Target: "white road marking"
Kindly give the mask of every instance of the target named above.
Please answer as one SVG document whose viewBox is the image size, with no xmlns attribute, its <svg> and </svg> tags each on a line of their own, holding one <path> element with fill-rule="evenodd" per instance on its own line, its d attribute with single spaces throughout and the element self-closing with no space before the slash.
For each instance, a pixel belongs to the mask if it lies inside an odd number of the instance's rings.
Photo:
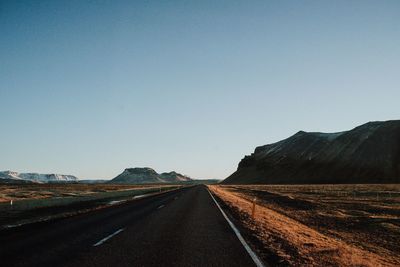
<svg viewBox="0 0 400 267">
<path fill-rule="evenodd" d="M 112 234 L 102 239 L 93 245 L 94 246 L 98 246 L 102 244 L 114 236 L 118 234 L 124 230 L 124 228 L 122 228 L 118 230 Z"/>
<path fill-rule="evenodd" d="M 137 195 L 132 198 L 132 199 L 136 199 L 145 197 L 146 196 L 151 194 L 145 194 L 143 195 Z"/>
<path fill-rule="evenodd" d="M 256 265 L 258 267 L 266 267 L 254 252 L 249 246 L 244 239 L 237 228 L 236 227 L 227 216 L 220 206 L 211 193 L 208 189 L 207 190 L 224 217 L 233 230 L 239 240 L 249 254 L 252 259 Z"/>
<path fill-rule="evenodd" d="M 162 205 L 157 208 L 158 209 L 160 209 L 164 207 L 164 205 Z"/>
<path fill-rule="evenodd" d="M 9 225 L 5 225 L 2 227 L 0 227 L 0 229 L 4 229 L 13 228 L 29 224 L 40 222 L 46 221 L 51 219 L 51 217 L 43 217 L 45 218 L 40 218 L 36 220 L 33 220 L 29 222 L 25 222 L 17 224 Z"/>
<path fill-rule="evenodd" d="M 114 205 L 120 203 L 126 202 L 126 200 L 121 200 L 117 201 L 111 201 L 107 204 L 111 205 Z"/>
<path fill-rule="evenodd" d="M 22 223 L 11 225 L 6 225 L 3 227 L 4 229 L 17 227 L 27 224 L 29 224 L 29 222 L 27 223 Z"/>
</svg>

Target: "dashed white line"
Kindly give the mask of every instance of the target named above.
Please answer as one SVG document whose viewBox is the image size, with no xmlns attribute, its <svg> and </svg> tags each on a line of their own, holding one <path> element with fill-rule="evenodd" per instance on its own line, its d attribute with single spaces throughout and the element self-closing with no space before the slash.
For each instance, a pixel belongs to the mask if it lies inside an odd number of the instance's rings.
<svg viewBox="0 0 400 267">
<path fill-rule="evenodd" d="M 117 200 L 119 201 L 115 200 L 113 201 L 111 201 L 107 204 L 111 205 L 115 205 L 121 203 L 126 202 L 126 200 Z"/>
<path fill-rule="evenodd" d="M 124 228 L 122 228 L 118 230 L 112 234 L 102 239 L 93 245 L 94 246 L 98 246 L 102 244 L 114 236 L 118 234 L 124 230 Z"/>
<path fill-rule="evenodd" d="M 158 209 L 160 209 L 164 207 L 164 205 L 162 205 L 157 208 Z"/>
<path fill-rule="evenodd" d="M 249 254 L 252 259 L 257 267 L 265 267 L 265 266 L 262 262 L 249 246 L 244 239 L 237 228 L 236 227 L 227 216 L 220 206 L 211 193 L 208 189 L 207 190 L 224 217 L 233 230 L 237 237 L 244 247 Z"/>
<path fill-rule="evenodd" d="M 143 195 L 137 195 L 132 198 L 133 199 L 137 199 L 142 198 L 148 195 L 151 195 L 149 194 L 145 194 Z"/>
</svg>

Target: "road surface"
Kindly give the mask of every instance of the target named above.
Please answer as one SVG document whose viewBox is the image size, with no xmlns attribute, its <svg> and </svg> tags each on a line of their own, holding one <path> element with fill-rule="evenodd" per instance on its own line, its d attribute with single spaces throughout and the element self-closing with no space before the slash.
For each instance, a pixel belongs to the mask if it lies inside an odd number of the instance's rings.
<svg viewBox="0 0 400 267">
<path fill-rule="evenodd" d="M 253 261 L 225 219 L 209 194 L 205 186 L 194 186 L 173 191 L 150 197 L 144 198 L 99 210 L 59 220 L 33 224 L 0 231 L 0 265 L 4 267 L 13 266 L 111 266 L 115 267 L 120 266 L 255 266 Z"/>
</svg>

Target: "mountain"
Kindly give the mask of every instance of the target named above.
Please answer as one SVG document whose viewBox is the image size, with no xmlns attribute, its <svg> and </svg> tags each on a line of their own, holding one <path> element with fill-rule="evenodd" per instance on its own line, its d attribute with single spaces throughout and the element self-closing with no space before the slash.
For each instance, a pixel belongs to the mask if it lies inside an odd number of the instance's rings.
<svg viewBox="0 0 400 267">
<path fill-rule="evenodd" d="M 71 175 L 51 174 L 26 173 L 20 173 L 12 171 L 4 171 L 0 172 L 0 181 L 6 181 L 6 180 L 19 182 L 17 181 L 27 181 L 40 183 L 57 182 L 73 182 L 78 181 L 77 177 Z"/>
<path fill-rule="evenodd" d="M 370 122 L 348 131 L 333 133 L 305 132 L 301 131 L 286 139 L 276 143 L 257 147 L 252 154 L 243 158 L 240 162 L 236 171 L 222 182 L 226 184 L 295 184 L 318 183 L 400 183 L 400 120 Z"/>
<path fill-rule="evenodd" d="M 37 182 L 29 181 L 30 180 L 12 179 L 4 178 L 0 178 L 0 184 L 37 184 Z"/>
<path fill-rule="evenodd" d="M 159 174 L 154 170 L 145 166 L 144 168 L 129 168 L 125 169 L 122 173 L 110 181 L 110 183 L 127 183 L 134 184 L 155 183 L 173 183 L 186 181 L 190 181 L 191 178 L 173 171 L 172 172 Z"/>
<path fill-rule="evenodd" d="M 146 168 L 129 168 L 125 169 L 122 173 L 110 181 L 112 183 L 131 183 L 135 184 L 148 183 L 161 183 L 165 182 L 161 179 L 159 174 L 154 170 L 150 168 L 144 167 Z"/>
<path fill-rule="evenodd" d="M 192 179 L 184 175 L 178 173 L 174 171 L 172 171 L 168 173 L 164 173 L 160 174 L 161 179 L 167 182 L 180 182 L 191 181 Z"/>
</svg>

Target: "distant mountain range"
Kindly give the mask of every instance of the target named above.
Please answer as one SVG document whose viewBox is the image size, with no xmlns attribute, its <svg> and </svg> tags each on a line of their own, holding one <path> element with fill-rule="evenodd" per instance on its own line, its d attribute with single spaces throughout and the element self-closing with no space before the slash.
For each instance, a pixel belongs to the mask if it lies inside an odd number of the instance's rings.
<svg viewBox="0 0 400 267">
<path fill-rule="evenodd" d="M 13 182 L 13 181 L 22 183 L 27 182 L 41 183 L 58 182 L 74 182 L 78 181 L 78 178 L 72 175 L 52 174 L 27 173 L 22 173 L 11 171 L 1 171 L 0 174 L 0 181 L 9 182 Z"/>
<path fill-rule="evenodd" d="M 400 183 L 400 120 L 380 122 L 370 122 L 348 131 L 333 133 L 305 132 L 301 131 L 286 139 L 276 143 L 257 147 L 252 154 L 243 158 L 240 162 L 236 171 L 222 182 L 226 184 L 292 184 L 321 183 Z"/>
<path fill-rule="evenodd" d="M 0 184 L 16 184 L 39 183 L 70 183 L 93 184 L 105 183 L 126 184 L 138 184 L 161 183 L 197 184 L 212 184 L 220 181 L 216 179 L 198 180 L 191 179 L 190 177 L 173 171 L 159 174 L 154 170 L 150 168 L 127 168 L 119 175 L 112 180 L 98 179 L 91 179 L 81 180 L 76 177 L 71 175 L 51 174 L 25 173 L 20 173 L 13 171 L 0 171 Z"/>
<path fill-rule="evenodd" d="M 166 173 L 160 173 L 162 174 L 157 173 L 154 169 L 146 167 L 142 168 L 129 168 L 125 169 L 122 173 L 110 181 L 110 183 L 128 183 L 133 184 L 156 183 L 167 183 L 188 182 L 193 180 L 190 177 L 180 174 L 174 171 Z"/>
</svg>

